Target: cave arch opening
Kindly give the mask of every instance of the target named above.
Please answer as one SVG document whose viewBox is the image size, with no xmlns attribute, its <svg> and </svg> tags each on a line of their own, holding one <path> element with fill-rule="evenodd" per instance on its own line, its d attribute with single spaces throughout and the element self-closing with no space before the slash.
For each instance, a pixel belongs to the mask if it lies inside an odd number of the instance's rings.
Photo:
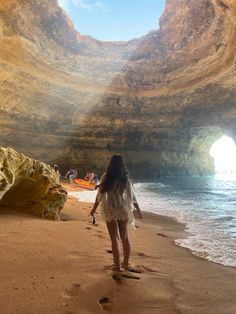
<svg viewBox="0 0 236 314">
<path fill-rule="evenodd" d="M 235 175 L 236 173 L 236 146 L 234 141 L 231 137 L 224 135 L 223 135 L 211 145 L 210 150 L 210 154 L 213 158 L 214 159 L 215 171 L 216 174 Z"/>
</svg>

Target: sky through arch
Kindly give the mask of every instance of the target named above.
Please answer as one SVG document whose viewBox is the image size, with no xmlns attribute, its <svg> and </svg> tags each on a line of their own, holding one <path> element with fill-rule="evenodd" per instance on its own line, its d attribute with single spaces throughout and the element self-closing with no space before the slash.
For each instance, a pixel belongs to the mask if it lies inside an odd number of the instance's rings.
<svg viewBox="0 0 236 314">
<path fill-rule="evenodd" d="M 159 27 L 158 20 L 164 10 L 165 4 L 165 0 L 58 0 L 59 5 L 64 8 L 72 19 L 77 30 L 84 35 L 89 35 L 97 39 L 105 41 L 114 41 L 127 40 L 142 36 L 148 32 Z"/>
</svg>

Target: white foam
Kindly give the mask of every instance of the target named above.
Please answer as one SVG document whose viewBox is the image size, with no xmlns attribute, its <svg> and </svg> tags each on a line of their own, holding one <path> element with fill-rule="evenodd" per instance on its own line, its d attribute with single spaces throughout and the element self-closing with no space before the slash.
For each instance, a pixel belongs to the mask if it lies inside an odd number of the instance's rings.
<svg viewBox="0 0 236 314">
<path fill-rule="evenodd" d="M 233 240 L 222 241 L 218 240 L 211 240 L 213 241 L 206 240 L 204 241 L 201 236 L 197 235 L 193 235 L 185 239 L 177 240 L 174 242 L 178 245 L 190 249 L 193 253 L 193 254 L 206 259 L 213 262 L 221 264 L 227 266 L 236 267 L 236 260 L 235 243 L 233 243 Z"/>
<path fill-rule="evenodd" d="M 92 191 L 88 190 L 84 190 L 84 191 L 73 192 L 69 192 L 68 195 L 75 197 L 80 201 L 82 202 L 86 202 L 90 203 L 95 201 L 96 197 L 97 191 L 91 190 Z"/>
</svg>

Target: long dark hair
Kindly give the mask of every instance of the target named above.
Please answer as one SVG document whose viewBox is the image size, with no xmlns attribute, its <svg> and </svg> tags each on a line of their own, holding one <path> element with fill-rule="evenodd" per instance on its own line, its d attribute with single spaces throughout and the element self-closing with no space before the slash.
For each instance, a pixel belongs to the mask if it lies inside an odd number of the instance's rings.
<svg viewBox="0 0 236 314">
<path fill-rule="evenodd" d="M 123 159 L 121 155 L 113 155 L 110 161 L 110 163 L 107 169 L 105 179 L 103 183 L 101 185 L 101 193 L 104 193 L 113 190 L 121 194 L 122 194 L 127 183 L 128 179 L 128 172 Z"/>
</svg>

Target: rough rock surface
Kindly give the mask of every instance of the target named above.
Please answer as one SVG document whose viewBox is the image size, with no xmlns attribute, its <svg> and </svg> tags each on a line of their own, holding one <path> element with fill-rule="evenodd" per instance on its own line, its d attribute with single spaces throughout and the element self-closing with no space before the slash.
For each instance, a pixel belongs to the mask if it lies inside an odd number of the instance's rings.
<svg viewBox="0 0 236 314">
<path fill-rule="evenodd" d="M 27 157 L 10 148 L 0 148 L 0 210 L 7 207 L 12 210 L 17 210 L 45 218 L 58 220 L 60 216 L 60 210 L 62 209 L 67 197 L 67 193 L 60 184 L 58 176 L 52 168 L 44 163 Z"/>
<path fill-rule="evenodd" d="M 165 11 L 160 20 L 160 29 L 151 32 L 143 37 L 126 42 L 101 42 L 77 32 L 66 13 L 58 6 L 56 0 L 6 0 L 0 2 L 0 66 L 1 70 L 0 93 L 0 137 L 2 145 L 14 147 L 35 158 L 64 165 L 79 165 L 80 169 L 84 167 L 103 168 L 111 154 L 118 152 L 124 155 L 130 168 L 143 175 L 172 175 L 208 173 L 213 170 L 213 162 L 209 155 L 209 149 L 212 143 L 222 135 L 227 134 L 236 139 L 236 73 L 235 69 L 236 35 L 236 2 L 232 0 L 167 0 Z"/>
</svg>

